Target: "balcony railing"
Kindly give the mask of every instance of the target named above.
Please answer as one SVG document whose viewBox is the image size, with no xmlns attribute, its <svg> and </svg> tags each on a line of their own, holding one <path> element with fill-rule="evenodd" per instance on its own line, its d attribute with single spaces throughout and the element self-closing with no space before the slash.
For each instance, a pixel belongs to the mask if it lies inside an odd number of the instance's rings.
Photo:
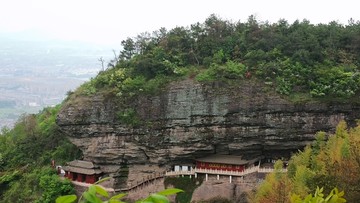
<svg viewBox="0 0 360 203">
<path fill-rule="evenodd" d="M 259 173 L 270 173 L 276 170 L 273 168 L 261 168 L 258 166 L 254 166 L 249 168 L 248 168 L 243 171 L 232 171 L 222 170 L 210 169 L 206 169 L 196 168 L 189 171 L 169 171 L 165 173 L 165 176 L 170 176 L 189 175 L 195 175 L 195 173 L 206 174 L 223 175 L 240 176 L 244 176 L 249 174 L 258 172 Z M 288 170 L 286 169 L 281 169 L 280 172 L 285 172 Z"/>
</svg>

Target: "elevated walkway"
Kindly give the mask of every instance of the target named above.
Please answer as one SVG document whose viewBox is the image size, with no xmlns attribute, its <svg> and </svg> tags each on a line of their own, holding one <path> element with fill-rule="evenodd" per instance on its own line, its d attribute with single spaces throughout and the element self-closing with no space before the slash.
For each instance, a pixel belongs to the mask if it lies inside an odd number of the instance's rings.
<svg viewBox="0 0 360 203">
<path fill-rule="evenodd" d="M 241 172 L 237 171 L 216 170 L 210 169 L 198 169 L 196 168 L 189 171 L 170 171 L 165 173 L 165 176 L 170 176 L 189 175 L 204 174 L 222 175 L 235 176 L 243 176 L 254 173 L 270 173 L 276 170 L 273 168 L 262 168 L 258 166 L 254 166 L 249 168 L 248 168 Z M 283 169 L 279 172 L 286 172 L 287 170 L 288 169 Z"/>
<path fill-rule="evenodd" d="M 147 185 L 150 184 L 156 180 L 160 179 L 165 177 L 167 175 L 164 173 L 157 173 L 150 175 L 143 179 L 144 180 L 138 181 L 134 184 L 132 184 L 129 186 L 125 188 L 121 188 L 113 190 L 116 192 L 128 192 L 134 190 L 135 190 L 142 187 Z"/>
<path fill-rule="evenodd" d="M 156 173 L 148 176 L 142 180 L 135 183 L 125 188 L 121 188 L 117 189 L 109 188 L 104 187 L 105 190 L 109 192 L 130 192 L 135 190 L 140 189 L 148 185 L 153 183 L 155 181 L 161 179 L 165 177 L 178 176 L 193 176 L 196 178 L 198 173 L 199 174 L 206 174 L 206 181 L 209 174 L 210 175 L 217 175 L 219 178 L 219 175 L 225 176 L 229 176 L 230 177 L 230 181 L 231 183 L 231 178 L 232 176 L 236 177 L 240 177 L 248 175 L 254 173 L 270 173 L 275 171 L 275 169 L 273 168 L 262 168 L 258 166 L 256 166 L 248 168 L 241 172 L 235 171 L 216 170 L 206 169 L 198 169 L 196 168 L 189 171 L 170 171 L 163 173 Z M 74 185 L 76 185 L 84 187 L 88 187 L 92 184 L 85 183 L 83 182 L 72 181 Z M 288 169 L 283 169 L 279 172 L 286 172 L 287 170 Z M 243 182 L 246 183 L 248 182 Z"/>
<path fill-rule="evenodd" d="M 92 184 L 93 186 L 93 184 L 82 182 L 75 181 L 71 181 L 73 185 L 74 184 L 76 186 L 81 186 L 79 187 L 87 188 L 91 186 Z M 116 191 L 112 188 L 109 188 L 105 187 L 100 184 L 98 185 L 100 186 L 108 192 L 113 193 Z"/>
</svg>

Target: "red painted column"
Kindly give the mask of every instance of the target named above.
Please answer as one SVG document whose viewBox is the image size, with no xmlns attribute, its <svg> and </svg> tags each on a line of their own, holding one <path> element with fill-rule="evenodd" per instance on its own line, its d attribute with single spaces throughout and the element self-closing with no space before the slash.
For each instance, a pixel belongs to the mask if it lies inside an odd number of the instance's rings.
<svg viewBox="0 0 360 203">
<path fill-rule="evenodd" d="M 73 172 L 72 171 L 73 177 L 72 175 L 72 180 L 75 181 L 77 180 L 78 174 Z"/>
<path fill-rule="evenodd" d="M 77 174 L 77 180 L 78 182 L 82 182 L 83 176 L 83 174 Z"/>
<path fill-rule="evenodd" d="M 85 183 L 91 183 L 89 182 L 90 178 L 89 180 L 90 176 L 91 175 L 85 175 Z"/>
<path fill-rule="evenodd" d="M 86 183 L 92 184 L 96 182 L 95 179 L 95 175 L 86 175 Z"/>
<path fill-rule="evenodd" d="M 68 179 L 72 180 L 73 178 L 73 173 L 69 171 L 68 174 Z"/>
</svg>

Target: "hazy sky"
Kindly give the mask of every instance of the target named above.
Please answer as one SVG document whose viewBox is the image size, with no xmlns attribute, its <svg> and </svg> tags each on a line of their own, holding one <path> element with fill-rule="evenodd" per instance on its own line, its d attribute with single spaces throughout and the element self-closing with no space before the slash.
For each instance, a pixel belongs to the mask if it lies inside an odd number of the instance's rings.
<svg viewBox="0 0 360 203">
<path fill-rule="evenodd" d="M 31 30 L 43 32 L 52 37 L 64 39 L 89 41 L 99 43 L 118 44 L 128 36 L 132 37 L 142 32 L 158 30 L 161 26 L 170 29 L 177 26 L 187 26 L 193 23 L 203 22 L 212 12 L 224 19 L 246 21 L 249 15 L 257 15 L 257 20 L 275 22 L 284 17 L 290 23 L 297 19 L 301 20 L 306 18 L 312 23 L 327 23 L 334 20 L 344 24 L 351 18 L 360 20 L 359 2 L 352 0 L 245 0 L 169 0 L 115 0 L 0 0 L 0 32 L 10 32 Z"/>
</svg>

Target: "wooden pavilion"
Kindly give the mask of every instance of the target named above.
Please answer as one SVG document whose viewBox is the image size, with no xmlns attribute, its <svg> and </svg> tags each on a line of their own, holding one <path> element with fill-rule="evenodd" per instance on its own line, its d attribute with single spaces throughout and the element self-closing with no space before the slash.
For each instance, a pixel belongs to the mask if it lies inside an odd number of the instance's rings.
<svg viewBox="0 0 360 203">
<path fill-rule="evenodd" d="M 63 167 L 63 168 L 65 172 L 65 177 L 66 177 L 71 180 L 80 182 L 84 182 L 92 184 L 96 182 L 99 178 L 102 173 L 102 172 L 99 167 L 99 166 L 94 165 L 92 162 L 79 160 L 75 160 L 70 162 L 66 163 L 68 165 Z"/>
<path fill-rule="evenodd" d="M 199 169 L 221 170 L 226 171 L 234 171 L 241 172 L 245 170 L 248 167 L 254 164 L 258 159 L 249 160 L 245 160 L 240 156 L 215 154 L 210 156 L 196 159 L 196 168 Z"/>
</svg>

